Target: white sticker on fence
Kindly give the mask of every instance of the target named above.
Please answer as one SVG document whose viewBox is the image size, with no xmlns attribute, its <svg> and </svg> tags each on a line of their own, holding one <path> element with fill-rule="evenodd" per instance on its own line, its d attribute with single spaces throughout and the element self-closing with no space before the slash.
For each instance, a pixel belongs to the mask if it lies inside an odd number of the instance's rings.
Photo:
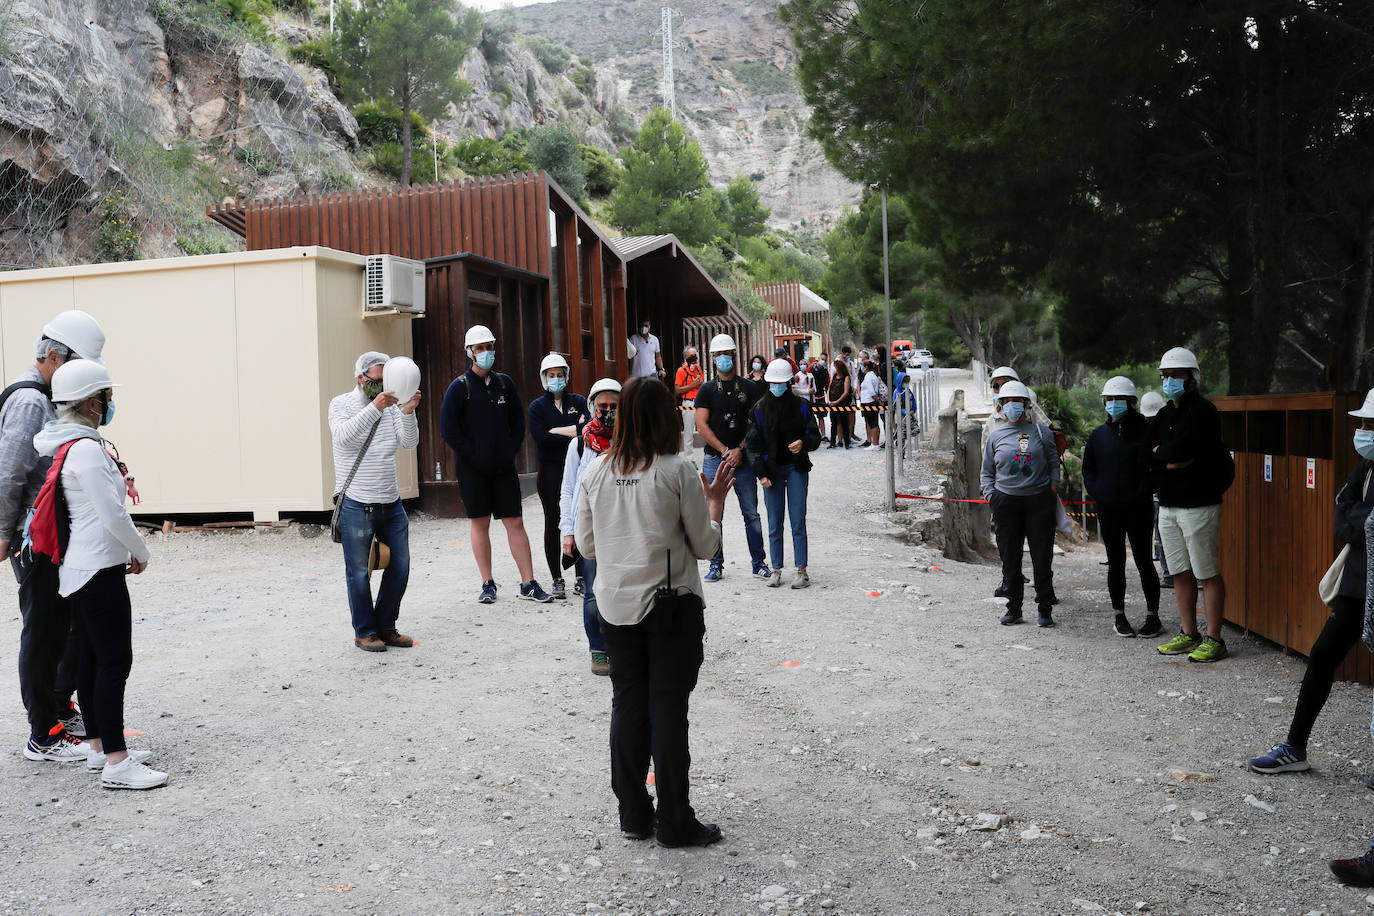
<svg viewBox="0 0 1374 916">
<path fill-rule="evenodd" d="M 1264 455 L 1264 482 L 1273 482 L 1273 455 Z"/>
<path fill-rule="evenodd" d="M 1306 462 L 1306 487 L 1309 489 L 1316 489 L 1316 468 L 1315 459 L 1309 457 Z"/>
</svg>

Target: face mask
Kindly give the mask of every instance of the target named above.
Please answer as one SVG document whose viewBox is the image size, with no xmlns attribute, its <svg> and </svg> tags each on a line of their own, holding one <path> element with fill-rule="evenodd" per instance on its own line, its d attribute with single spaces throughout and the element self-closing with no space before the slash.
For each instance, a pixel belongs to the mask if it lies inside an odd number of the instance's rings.
<svg viewBox="0 0 1374 916">
<path fill-rule="evenodd" d="M 1112 419 L 1119 419 L 1127 412 L 1128 406 L 1128 402 L 1115 400 L 1105 403 L 1106 412 L 1110 415 Z"/>
<path fill-rule="evenodd" d="M 789 384 L 784 382 L 785 383 L 770 383 L 770 392 L 776 397 L 780 397 L 786 393 L 790 387 Z"/>
<path fill-rule="evenodd" d="M 1171 378 L 1167 378 L 1162 381 L 1162 391 L 1169 400 L 1177 400 L 1184 393 L 1186 385 L 1185 381 L 1181 379 Z"/>
<path fill-rule="evenodd" d="M 567 380 L 561 377 L 548 378 L 548 390 L 555 394 L 562 393 L 565 389 L 567 384 Z"/>
<path fill-rule="evenodd" d="M 1025 408 L 1021 402 L 1015 401 L 1006 403 L 1003 407 L 1003 414 L 1010 422 L 1017 422 L 1022 418 Z"/>
<path fill-rule="evenodd" d="M 698 361 L 698 356 L 694 354 L 690 355 L 686 358 L 686 363 L 689 365 L 695 365 Z"/>
<path fill-rule="evenodd" d="M 640 330 L 642 335 L 646 337 L 650 334 L 650 325 L 642 325 Z"/>
<path fill-rule="evenodd" d="M 363 384 L 363 392 L 368 399 L 372 400 L 382 393 L 384 384 L 382 380 L 376 380 L 366 379 Z"/>
<path fill-rule="evenodd" d="M 761 371 L 763 368 L 763 364 L 760 362 L 754 362 L 752 365 L 752 371 Z"/>
<path fill-rule="evenodd" d="M 1356 430 L 1354 434 L 1354 445 L 1356 452 L 1366 459 L 1374 460 L 1374 430 Z"/>
<path fill-rule="evenodd" d="M 490 369 L 494 365 L 495 359 L 495 354 L 494 350 L 488 350 L 477 354 L 475 358 L 476 364 L 479 368 L 486 370 Z"/>
<path fill-rule="evenodd" d="M 614 426 L 617 409 L 615 406 L 608 408 L 597 408 L 597 414 L 598 418 L 603 426 L 610 428 Z"/>
<path fill-rule="evenodd" d="M 112 402 L 107 402 L 102 416 L 100 425 L 104 426 L 112 423 L 115 416 L 115 404 Z"/>
<path fill-rule="evenodd" d="M 733 368 L 733 360 L 731 356 L 727 355 L 722 355 L 715 358 L 715 365 L 718 371 L 723 372 L 730 372 Z"/>
</svg>

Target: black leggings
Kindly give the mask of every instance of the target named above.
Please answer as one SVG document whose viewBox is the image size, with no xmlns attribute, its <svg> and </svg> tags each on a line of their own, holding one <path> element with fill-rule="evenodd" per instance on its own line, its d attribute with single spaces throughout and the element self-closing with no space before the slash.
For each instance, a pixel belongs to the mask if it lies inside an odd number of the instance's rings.
<svg viewBox="0 0 1374 916">
<path fill-rule="evenodd" d="M 123 707 L 125 687 L 132 666 L 131 609 L 124 565 L 103 569 L 71 596 L 72 613 L 81 637 L 82 654 L 77 690 L 88 737 L 101 739 L 103 752 L 107 754 L 127 750 L 123 730 Z"/>
<path fill-rule="evenodd" d="M 551 579 L 563 579 L 563 574 L 561 567 L 561 532 L 559 528 L 561 492 L 564 467 L 561 463 L 542 463 L 538 464 L 536 485 L 544 516 L 543 547 Z"/>
<path fill-rule="evenodd" d="M 1330 694 L 1335 672 L 1361 636 L 1364 619 L 1364 608 L 1361 599 L 1339 595 L 1331 604 L 1332 612 L 1309 653 L 1309 661 L 1303 678 L 1288 735 L 1288 743 L 1299 750 L 1305 749 L 1313 726 Z"/>
<path fill-rule="evenodd" d="M 838 444 L 847 444 L 852 436 L 853 420 L 854 414 L 847 410 L 839 410 L 831 414 L 832 422 L 830 441 L 832 446 L 837 444 L 837 439 L 841 441 Z M 853 403 L 852 398 L 846 398 L 833 405 L 837 408 L 844 408 L 851 407 Z"/>
<path fill-rule="evenodd" d="M 1052 561 L 1055 531 L 1057 495 L 1047 487 L 1043 492 L 1030 495 L 1010 495 L 994 490 L 992 509 L 1002 561 L 1003 584 L 1007 592 L 1007 611 L 1018 614 L 1022 611 L 1024 592 L 1022 569 L 1023 550 L 1028 545 L 1032 562 L 1036 604 L 1042 613 L 1050 613 L 1054 591 Z"/>
<path fill-rule="evenodd" d="M 1152 614 L 1158 613 L 1160 598 L 1160 581 L 1153 562 L 1154 507 L 1151 499 L 1132 505 L 1110 505 L 1099 503 L 1097 507 L 1101 536 L 1107 553 L 1109 598 L 1113 609 L 1123 610 L 1126 586 L 1126 545 L 1128 540 L 1135 565 L 1139 574 L 1147 611 Z"/>
</svg>

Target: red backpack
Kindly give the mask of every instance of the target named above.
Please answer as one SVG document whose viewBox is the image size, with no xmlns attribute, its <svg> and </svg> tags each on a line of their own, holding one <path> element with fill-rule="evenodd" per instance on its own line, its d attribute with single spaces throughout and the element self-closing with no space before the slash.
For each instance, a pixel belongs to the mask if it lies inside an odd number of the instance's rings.
<svg viewBox="0 0 1374 916">
<path fill-rule="evenodd" d="M 70 534 L 70 517 L 61 481 L 61 472 L 67 453 L 80 438 L 63 443 L 56 452 L 43 484 L 35 500 L 27 531 L 30 548 L 35 557 L 42 557 L 55 566 L 60 565 Z"/>
</svg>

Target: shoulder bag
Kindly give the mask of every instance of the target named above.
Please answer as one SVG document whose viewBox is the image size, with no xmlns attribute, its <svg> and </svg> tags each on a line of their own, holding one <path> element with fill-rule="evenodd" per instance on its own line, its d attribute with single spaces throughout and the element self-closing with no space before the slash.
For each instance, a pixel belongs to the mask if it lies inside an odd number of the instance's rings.
<svg viewBox="0 0 1374 916">
<path fill-rule="evenodd" d="M 1321 601 L 1325 604 L 1330 605 L 1338 595 L 1339 589 L 1345 566 L 1351 551 L 1351 544 L 1346 544 L 1339 553 L 1333 563 L 1319 582 L 1319 593 Z M 1374 475 L 1374 469 L 1366 473 L 1363 490 L 1363 497 L 1367 502 L 1371 476 Z"/>
<path fill-rule="evenodd" d="M 362 460 L 373 440 L 382 418 L 379 417 L 366 438 L 342 487 L 333 497 L 334 510 L 332 514 L 330 528 L 331 540 L 335 543 L 342 543 L 342 538 L 340 518 L 342 499 L 355 476 Z"/>
</svg>

